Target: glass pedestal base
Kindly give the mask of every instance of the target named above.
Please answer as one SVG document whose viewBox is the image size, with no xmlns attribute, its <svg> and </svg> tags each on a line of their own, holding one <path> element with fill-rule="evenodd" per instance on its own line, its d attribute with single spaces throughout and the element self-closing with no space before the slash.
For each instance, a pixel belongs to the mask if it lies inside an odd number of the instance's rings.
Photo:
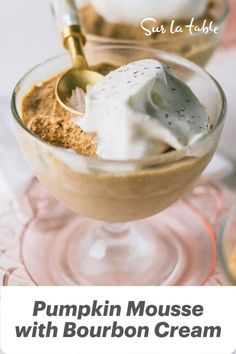
<svg viewBox="0 0 236 354">
<path fill-rule="evenodd" d="M 32 280 L 39 285 L 200 285 L 204 283 L 215 269 L 216 261 L 216 247 L 214 230 L 202 215 L 182 200 L 163 212 L 150 218 L 125 224 L 109 224 L 91 220 L 68 211 L 55 202 L 53 211 L 51 202 L 49 211 L 44 209 L 43 214 L 32 220 L 22 237 L 21 244 L 21 252 L 22 260 Z"/>
</svg>

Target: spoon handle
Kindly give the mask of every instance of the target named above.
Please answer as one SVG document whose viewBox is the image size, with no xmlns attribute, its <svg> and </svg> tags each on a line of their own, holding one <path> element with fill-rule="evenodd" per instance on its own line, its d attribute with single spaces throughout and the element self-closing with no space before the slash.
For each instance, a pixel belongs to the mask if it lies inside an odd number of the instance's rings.
<svg viewBox="0 0 236 354">
<path fill-rule="evenodd" d="M 52 0 L 51 2 L 58 26 L 60 30 L 64 30 L 62 29 L 67 26 L 76 25 L 80 26 L 80 22 L 78 14 L 76 5 L 74 0 Z"/>
<path fill-rule="evenodd" d="M 55 15 L 57 23 L 59 29 L 62 34 L 63 42 L 65 48 L 69 50 L 73 63 L 74 68 L 84 69 L 88 67 L 83 51 L 83 46 L 85 43 L 85 38 L 81 31 L 80 22 L 78 14 L 78 10 L 75 3 L 75 0 L 52 0 L 52 5 Z"/>
</svg>

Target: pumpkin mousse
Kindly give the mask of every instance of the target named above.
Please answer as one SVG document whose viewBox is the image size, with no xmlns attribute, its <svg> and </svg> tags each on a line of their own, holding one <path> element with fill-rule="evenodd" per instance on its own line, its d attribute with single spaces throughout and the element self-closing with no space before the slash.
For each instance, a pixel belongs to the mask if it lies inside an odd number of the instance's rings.
<svg viewBox="0 0 236 354">
<path fill-rule="evenodd" d="M 176 201 L 199 176 L 208 163 L 213 154 L 213 148 L 198 155 L 189 153 L 191 146 L 210 132 L 211 123 L 206 110 L 190 88 L 173 74 L 170 68 L 153 59 L 147 59 L 133 62 L 111 71 L 100 82 L 89 88 L 84 98 L 85 112 L 84 116 L 76 117 L 62 107 L 56 100 L 55 87 L 59 75 L 34 85 L 24 97 L 22 103 L 22 120 L 29 130 L 40 139 L 27 140 L 22 144 L 39 178 L 48 188 L 53 195 L 71 209 L 88 217 L 111 222 L 120 222 L 148 217 L 161 211 Z M 72 93 L 71 103 L 76 107 L 76 99 L 81 102 L 80 90 Z"/>
</svg>

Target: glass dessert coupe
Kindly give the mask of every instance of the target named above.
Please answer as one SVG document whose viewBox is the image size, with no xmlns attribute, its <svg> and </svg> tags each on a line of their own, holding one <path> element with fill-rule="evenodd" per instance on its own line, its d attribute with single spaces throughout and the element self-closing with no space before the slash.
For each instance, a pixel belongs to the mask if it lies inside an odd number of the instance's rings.
<svg viewBox="0 0 236 354">
<path fill-rule="evenodd" d="M 144 47 L 111 46 L 87 47 L 86 56 L 91 66 L 103 63 L 111 63 L 117 67 L 137 59 L 154 58 L 169 66 L 177 77 L 188 84 L 200 101 L 205 106 L 212 121 L 212 128 L 210 133 L 201 138 L 189 147 L 138 160 L 114 161 L 82 156 L 71 151 L 51 145 L 41 140 L 24 125 L 21 119 L 21 108 L 22 98 L 33 85 L 58 74 L 71 64 L 68 56 L 59 56 L 39 65 L 26 74 L 17 85 L 12 95 L 12 110 L 15 120 L 18 141 L 24 154 L 35 174 L 55 198 L 77 214 L 66 211 L 66 222 L 62 217 L 59 206 L 57 218 L 50 209 L 48 219 L 43 218 L 36 224 L 30 225 L 22 241 L 22 258 L 30 274 L 37 284 L 46 285 L 145 285 L 176 284 L 202 284 L 211 271 L 215 255 L 215 250 L 209 228 L 203 219 L 180 203 L 164 212 L 160 213 L 179 199 L 200 175 L 211 159 L 216 148 L 224 123 L 226 103 L 224 94 L 218 83 L 205 71 L 190 61 L 171 54 Z M 50 211 L 55 216 L 50 219 Z"/>
<path fill-rule="evenodd" d="M 229 284 L 236 285 L 236 203 L 233 206 L 225 217 L 224 223 L 219 234 L 218 250 L 219 256 L 224 273 L 226 277 L 226 280 Z"/>
<path fill-rule="evenodd" d="M 112 45 L 143 46 L 176 54 L 184 57 L 192 61 L 201 66 L 205 66 L 218 46 L 223 36 L 225 25 L 229 10 L 229 6 L 227 0 L 216 0 L 212 1 L 209 1 L 209 13 L 214 21 L 214 26 L 219 27 L 219 32 L 216 34 L 212 32 L 205 34 L 201 32 L 195 32 L 191 35 L 186 30 L 184 33 L 172 34 L 167 35 L 159 34 L 155 37 L 152 36 L 148 37 L 144 35 L 140 38 L 137 38 L 137 32 L 141 31 L 140 27 L 123 24 L 117 24 L 107 23 L 105 19 L 98 15 L 96 19 L 96 13 L 92 6 L 88 4 L 81 7 L 80 12 L 82 26 L 87 38 L 87 45 Z M 191 21 L 177 21 L 176 24 L 183 26 Z M 202 25 L 205 18 L 203 17 L 197 25 Z M 91 19 L 95 17 L 94 21 Z"/>
</svg>

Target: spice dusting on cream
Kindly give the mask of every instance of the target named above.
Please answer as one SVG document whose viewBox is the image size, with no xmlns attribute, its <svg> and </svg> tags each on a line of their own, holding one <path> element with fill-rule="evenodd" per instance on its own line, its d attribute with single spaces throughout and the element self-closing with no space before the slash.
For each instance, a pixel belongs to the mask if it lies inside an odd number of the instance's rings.
<svg viewBox="0 0 236 354">
<path fill-rule="evenodd" d="M 179 149 L 192 144 L 202 136 L 209 133 L 210 128 L 207 112 L 189 87 L 175 76 L 168 67 L 153 59 L 147 59 L 134 62 L 119 68 L 106 75 L 103 80 L 93 86 L 85 97 L 85 115 L 74 120 L 85 132 L 96 134 L 97 138 L 97 155 L 105 159 L 115 159 L 119 160 L 136 159 L 162 153 L 170 148 Z"/>
</svg>

